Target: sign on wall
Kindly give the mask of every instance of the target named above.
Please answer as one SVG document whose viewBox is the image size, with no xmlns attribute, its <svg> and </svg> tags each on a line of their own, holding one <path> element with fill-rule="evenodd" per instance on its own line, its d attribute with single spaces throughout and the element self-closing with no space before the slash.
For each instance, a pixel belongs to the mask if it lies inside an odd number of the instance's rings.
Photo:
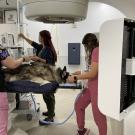
<svg viewBox="0 0 135 135">
<path fill-rule="evenodd" d="M 71 65 L 80 65 L 80 43 L 68 43 L 68 64 Z"/>
<path fill-rule="evenodd" d="M 17 11 L 15 10 L 5 10 L 4 14 L 5 18 L 5 23 L 12 24 L 16 24 L 17 22 Z"/>
</svg>

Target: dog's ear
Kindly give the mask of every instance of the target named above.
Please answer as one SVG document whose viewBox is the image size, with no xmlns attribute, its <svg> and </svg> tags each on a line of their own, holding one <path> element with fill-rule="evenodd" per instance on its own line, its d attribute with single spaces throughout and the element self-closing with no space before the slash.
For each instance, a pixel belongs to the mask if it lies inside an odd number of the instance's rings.
<svg viewBox="0 0 135 135">
<path fill-rule="evenodd" d="M 67 71 L 66 65 L 65 67 L 64 65 L 63 71 Z"/>
</svg>

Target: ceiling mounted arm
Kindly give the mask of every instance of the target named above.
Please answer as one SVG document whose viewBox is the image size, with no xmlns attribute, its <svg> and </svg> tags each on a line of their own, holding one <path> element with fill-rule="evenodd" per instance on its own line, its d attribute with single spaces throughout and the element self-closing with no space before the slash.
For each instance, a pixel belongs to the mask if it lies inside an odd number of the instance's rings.
<svg viewBox="0 0 135 135">
<path fill-rule="evenodd" d="M 25 8 L 25 14 L 26 18 L 32 20 L 47 23 L 73 23 L 79 21 L 81 21 L 85 19 L 87 15 L 88 4 L 88 0 L 39 0 L 22 0 L 23 5 Z"/>
</svg>

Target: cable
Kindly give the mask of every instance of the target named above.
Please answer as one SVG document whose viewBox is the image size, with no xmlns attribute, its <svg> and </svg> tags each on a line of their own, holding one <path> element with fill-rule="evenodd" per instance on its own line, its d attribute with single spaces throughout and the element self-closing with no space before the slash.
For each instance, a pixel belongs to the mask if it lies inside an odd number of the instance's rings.
<svg viewBox="0 0 135 135">
<path fill-rule="evenodd" d="M 36 103 L 32 94 L 31 92 L 31 97 L 33 101 L 34 105 L 35 112 L 37 112 L 37 108 L 36 110 L 37 106 L 36 108 Z"/>
<path fill-rule="evenodd" d="M 73 111 L 71 113 L 64 121 L 60 122 L 50 122 L 42 120 L 38 120 L 42 123 L 45 124 L 58 125 L 63 125 L 64 124 L 71 118 L 75 111 L 75 110 L 74 108 Z M 74 107 L 75 109 L 75 106 L 76 102 L 82 93 L 82 90 L 77 96 L 74 103 Z"/>
</svg>

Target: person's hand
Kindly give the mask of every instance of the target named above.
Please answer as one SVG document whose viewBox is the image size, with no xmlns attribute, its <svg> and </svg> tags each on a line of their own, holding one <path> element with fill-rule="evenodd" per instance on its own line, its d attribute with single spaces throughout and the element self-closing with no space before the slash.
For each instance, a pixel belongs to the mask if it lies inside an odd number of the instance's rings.
<svg viewBox="0 0 135 135">
<path fill-rule="evenodd" d="M 77 75 L 81 74 L 81 71 L 77 71 L 73 73 L 71 74 L 73 75 Z"/>
<path fill-rule="evenodd" d="M 21 33 L 17 36 L 20 38 L 23 38 L 24 40 L 25 37 L 23 33 Z"/>
<path fill-rule="evenodd" d="M 71 76 L 69 76 L 66 81 L 69 83 L 74 83 L 75 82 L 74 77 L 76 76 L 73 75 Z"/>
<path fill-rule="evenodd" d="M 32 59 L 28 56 L 24 56 L 23 58 L 25 59 L 25 62 L 28 62 Z"/>
<path fill-rule="evenodd" d="M 35 56 L 31 56 L 30 59 L 34 61 L 39 61 L 41 59 L 39 57 Z"/>
</svg>

